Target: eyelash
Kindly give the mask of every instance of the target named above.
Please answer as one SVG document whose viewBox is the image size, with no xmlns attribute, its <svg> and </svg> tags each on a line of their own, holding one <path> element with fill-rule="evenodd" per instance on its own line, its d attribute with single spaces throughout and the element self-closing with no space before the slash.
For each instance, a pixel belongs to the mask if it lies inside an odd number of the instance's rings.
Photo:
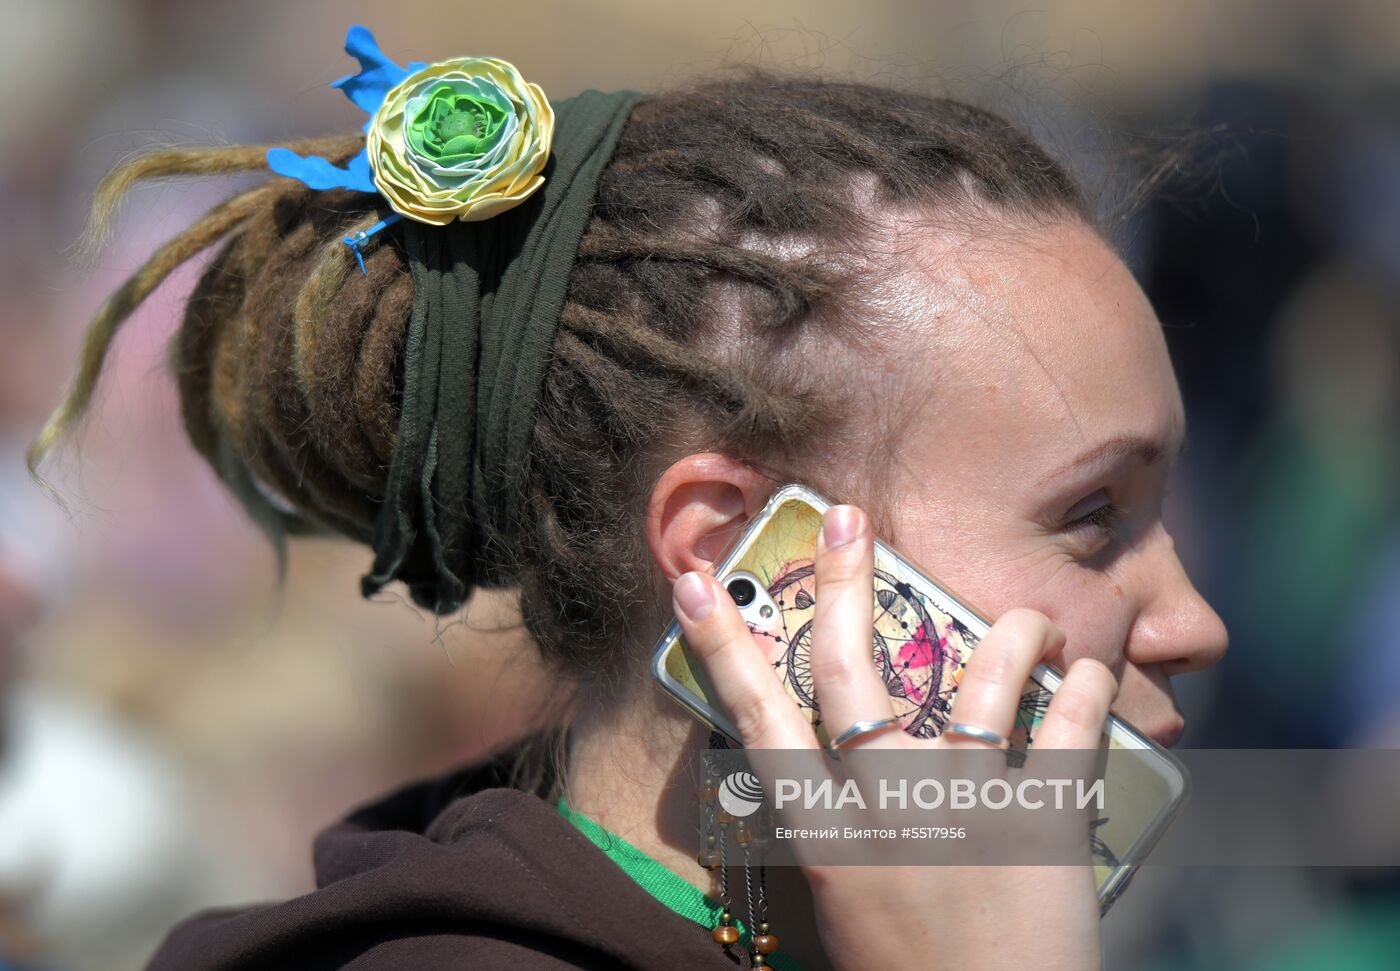
<svg viewBox="0 0 1400 971">
<path fill-rule="evenodd" d="M 1086 515 L 1074 520 L 1067 524 L 1067 528 L 1072 530 L 1087 529 L 1100 529 L 1106 532 L 1112 530 L 1122 511 L 1115 503 L 1108 502 L 1096 508 Z"/>
</svg>

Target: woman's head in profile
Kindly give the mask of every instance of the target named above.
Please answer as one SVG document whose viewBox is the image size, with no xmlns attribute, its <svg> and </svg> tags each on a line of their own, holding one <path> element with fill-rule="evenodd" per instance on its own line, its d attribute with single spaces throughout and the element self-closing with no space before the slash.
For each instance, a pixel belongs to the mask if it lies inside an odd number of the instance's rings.
<svg viewBox="0 0 1400 971">
<path fill-rule="evenodd" d="M 757 69 L 648 97 L 634 108 L 600 184 L 572 273 L 523 459 L 510 534 L 483 533 L 479 545 L 449 551 L 478 583 L 519 588 L 523 620 L 540 649 L 541 680 L 580 686 L 571 710 L 573 773 L 625 739 L 663 754 L 678 748 L 698 725 L 660 696 L 646 674 L 647 653 L 670 616 L 670 584 L 684 572 L 706 568 L 779 483 L 797 481 L 869 511 L 875 532 L 992 617 L 1016 606 L 1039 609 L 1067 633 L 1063 663 L 1083 655 L 1101 659 L 1121 681 L 1116 711 L 1165 745 L 1182 731 L 1169 678 L 1213 664 L 1227 644 L 1223 624 L 1187 579 L 1161 515 L 1167 479 L 1187 432 L 1181 400 L 1158 319 L 1128 270 L 1097 229 L 1092 207 L 1067 170 L 1000 116 L 951 100 L 864 84 L 781 77 Z M 285 526 L 370 541 L 399 422 L 406 337 L 416 293 L 403 250 L 386 231 L 366 250 L 362 274 L 341 239 L 380 218 L 374 197 L 273 179 L 229 200 L 158 253 L 104 310 L 93 332 L 106 335 L 184 260 L 217 246 L 170 347 L 189 439 L 227 481 L 242 469 Z M 261 149 L 159 152 L 114 173 L 102 198 L 110 201 L 139 177 L 259 169 Z M 359 150 L 359 135 L 302 144 L 340 162 Z M 78 390 L 97 378 L 91 351 Z"/>
</svg>

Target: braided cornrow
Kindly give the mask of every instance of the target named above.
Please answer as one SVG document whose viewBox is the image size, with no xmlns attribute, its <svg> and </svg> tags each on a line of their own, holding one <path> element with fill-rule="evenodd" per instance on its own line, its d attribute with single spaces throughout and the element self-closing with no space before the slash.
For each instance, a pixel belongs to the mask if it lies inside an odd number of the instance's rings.
<svg viewBox="0 0 1400 971">
<path fill-rule="evenodd" d="M 823 484 L 809 441 L 841 434 L 849 409 L 819 357 L 842 341 L 880 342 L 867 297 L 873 269 L 853 258 L 878 231 L 874 211 L 884 206 L 1002 211 L 1020 217 L 1072 216 L 1093 222 L 1067 172 L 1001 117 L 955 101 L 864 84 L 790 78 L 751 68 L 649 98 L 635 108 L 597 193 L 594 216 L 581 244 L 543 387 L 523 481 L 521 535 L 513 547 L 481 550 L 497 572 L 519 583 L 523 615 L 544 656 L 566 673 L 613 682 L 651 585 L 641 520 L 645 495 L 665 464 L 688 451 L 715 448 L 783 477 Z M 221 206 L 162 251 L 108 302 L 95 321 L 73 389 L 31 450 L 31 467 L 88 405 L 106 347 L 123 319 L 178 263 L 225 239 L 197 286 L 170 349 L 189 437 L 232 486 L 250 480 L 277 503 L 281 527 L 330 530 L 368 541 L 396 433 L 404 336 L 413 302 L 412 280 L 391 232 L 378 235 L 361 274 L 340 238 L 384 215 L 373 196 L 311 191 L 291 180 L 273 179 Z M 119 171 L 110 185 L 125 188 L 135 177 L 259 167 L 259 149 L 216 162 L 195 151 Z M 334 160 L 353 155 L 361 137 L 351 136 L 311 146 Z M 99 218 L 116 203 L 110 190 L 100 197 Z"/>
</svg>

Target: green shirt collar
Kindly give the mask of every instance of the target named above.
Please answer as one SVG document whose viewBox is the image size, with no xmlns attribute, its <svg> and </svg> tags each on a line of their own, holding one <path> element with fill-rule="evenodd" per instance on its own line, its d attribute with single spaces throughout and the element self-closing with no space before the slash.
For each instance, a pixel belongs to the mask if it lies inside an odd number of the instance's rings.
<svg viewBox="0 0 1400 971">
<path fill-rule="evenodd" d="M 556 805 L 559 812 L 638 884 L 674 912 L 707 928 L 715 927 L 724 908 L 719 902 L 620 837 L 570 807 L 561 796 Z M 779 951 L 767 956 L 767 964 L 777 971 L 803 971 L 800 965 Z M 734 914 L 734 922 L 740 933 L 739 947 L 747 950 L 751 934 L 747 926 Z"/>
</svg>

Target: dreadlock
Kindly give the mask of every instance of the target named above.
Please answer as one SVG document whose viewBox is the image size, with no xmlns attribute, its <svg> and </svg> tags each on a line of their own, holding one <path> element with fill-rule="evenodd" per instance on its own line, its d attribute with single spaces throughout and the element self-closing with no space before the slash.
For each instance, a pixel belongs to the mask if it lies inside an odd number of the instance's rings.
<svg viewBox="0 0 1400 971">
<path fill-rule="evenodd" d="M 1002 117 L 958 101 L 859 83 L 788 77 L 753 67 L 647 98 L 635 107 L 597 192 L 544 379 L 520 494 L 521 534 L 513 548 L 483 550 L 519 586 L 523 618 L 544 659 L 575 680 L 610 671 L 654 581 L 641 537 L 645 498 L 660 469 L 688 451 L 712 449 L 821 486 L 807 442 L 843 431 L 842 386 L 815 363 L 814 348 L 855 340 L 879 342 L 863 299 L 870 271 L 831 254 L 858 252 L 875 231 L 869 203 L 852 189 L 864 180 L 879 205 L 938 209 L 973 202 L 1011 216 L 1093 218 L 1066 170 Z M 415 296 L 405 257 L 386 231 L 366 250 L 362 274 L 341 238 L 382 218 L 377 197 L 342 191 L 312 191 L 292 179 L 272 178 L 222 204 L 155 254 L 99 311 L 89 331 L 72 387 L 29 450 L 30 468 L 79 421 L 91 400 L 108 349 L 121 323 L 178 265 L 221 243 L 191 297 L 169 349 L 188 437 L 250 509 L 280 530 L 334 532 L 368 543 L 396 437 L 405 334 Z M 93 236 L 99 237 L 122 192 L 138 179 L 262 169 L 262 148 L 160 151 L 115 170 L 97 192 Z M 363 136 L 353 135 L 292 146 L 340 162 L 359 151 Z M 770 243 L 796 238 L 817 247 L 795 258 Z"/>
</svg>

